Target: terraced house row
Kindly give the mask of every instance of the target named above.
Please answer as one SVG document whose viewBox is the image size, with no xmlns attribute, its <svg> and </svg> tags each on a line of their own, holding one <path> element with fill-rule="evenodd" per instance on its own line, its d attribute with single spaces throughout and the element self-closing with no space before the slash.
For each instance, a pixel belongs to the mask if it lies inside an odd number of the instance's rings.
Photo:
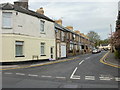
<svg viewBox="0 0 120 90">
<path fill-rule="evenodd" d="M 44 15 L 44 11 L 43 8 L 38 9 L 36 12 L 28 9 L 28 1 L 24 2 L 21 0 L 22 1 L 17 1 L 13 3 L 15 4 L 6 3 L 0 4 L 0 27 L 2 38 L 2 61 L 0 62 L 17 62 L 21 61 L 40 60 L 46 60 L 51 59 L 56 60 L 60 58 L 64 58 L 66 57 L 73 56 L 86 53 L 89 53 L 92 48 L 94 45 L 94 43 L 90 41 L 88 37 L 78 31 L 74 31 L 72 26 L 68 26 L 66 27 L 62 26 L 62 20 L 57 20 L 55 21 Z"/>
</svg>

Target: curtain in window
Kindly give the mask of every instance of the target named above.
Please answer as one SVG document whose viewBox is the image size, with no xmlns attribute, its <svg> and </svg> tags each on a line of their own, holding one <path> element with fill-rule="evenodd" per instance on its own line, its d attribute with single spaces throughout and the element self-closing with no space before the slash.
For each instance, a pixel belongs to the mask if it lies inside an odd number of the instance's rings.
<svg viewBox="0 0 120 90">
<path fill-rule="evenodd" d="M 16 41 L 16 56 L 22 56 L 23 54 L 23 42 Z"/>
<path fill-rule="evenodd" d="M 23 46 L 20 45 L 16 45 L 16 56 L 22 56 L 23 54 Z"/>
<path fill-rule="evenodd" d="M 44 32 L 44 21 L 41 20 L 41 30 L 40 28 L 41 32 Z"/>
<path fill-rule="evenodd" d="M 41 55 L 45 55 L 45 43 L 41 43 Z"/>
<path fill-rule="evenodd" d="M 3 17 L 2 22 L 2 26 L 5 28 L 11 28 L 12 26 L 12 13 L 10 12 L 3 12 L 3 14 L 2 19 Z"/>
</svg>

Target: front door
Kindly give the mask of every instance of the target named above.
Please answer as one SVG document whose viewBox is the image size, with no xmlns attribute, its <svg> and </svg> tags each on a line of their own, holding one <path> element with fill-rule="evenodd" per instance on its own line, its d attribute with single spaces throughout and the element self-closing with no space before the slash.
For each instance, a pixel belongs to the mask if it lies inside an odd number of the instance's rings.
<svg viewBox="0 0 120 90">
<path fill-rule="evenodd" d="M 66 45 L 61 45 L 61 58 L 66 57 Z"/>
</svg>

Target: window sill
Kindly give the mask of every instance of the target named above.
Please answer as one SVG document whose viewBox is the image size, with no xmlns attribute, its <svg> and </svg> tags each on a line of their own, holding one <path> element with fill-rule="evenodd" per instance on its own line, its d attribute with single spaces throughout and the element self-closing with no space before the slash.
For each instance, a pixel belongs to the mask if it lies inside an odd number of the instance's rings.
<svg viewBox="0 0 120 90">
<path fill-rule="evenodd" d="M 12 27 L 2 27 L 2 29 L 12 29 Z"/>
<path fill-rule="evenodd" d="M 45 55 L 39 55 L 42 56 L 47 56 Z"/>
<path fill-rule="evenodd" d="M 40 34 L 47 34 L 45 32 L 41 32 Z"/>
<path fill-rule="evenodd" d="M 17 57 L 26 57 L 23 55 L 21 56 L 14 56 Z"/>
</svg>

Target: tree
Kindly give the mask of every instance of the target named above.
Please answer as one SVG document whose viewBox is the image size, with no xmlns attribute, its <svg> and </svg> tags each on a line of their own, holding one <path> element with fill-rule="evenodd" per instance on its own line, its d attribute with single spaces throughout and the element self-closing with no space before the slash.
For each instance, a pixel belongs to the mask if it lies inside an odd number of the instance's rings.
<svg viewBox="0 0 120 90">
<path fill-rule="evenodd" d="M 95 47 L 99 45 L 100 37 L 101 36 L 97 35 L 99 34 L 93 31 L 88 31 L 90 32 L 86 35 L 89 37 L 90 41 L 94 42 L 95 43 Z"/>
<path fill-rule="evenodd" d="M 118 30 L 114 33 L 113 37 L 113 41 L 112 42 L 115 47 L 120 48 L 120 30 Z"/>
<path fill-rule="evenodd" d="M 110 43 L 110 39 L 103 39 L 105 40 L 100 40 L 99 44 L 106 44 L 106 45 Z"/>
<path fill-rule="evenodd" d="M 120 29 L 116 31 L 111 38 L 111 43 L 115 48 L 115 57 L 119 58 L 120 61 Z"/>
</svg>

